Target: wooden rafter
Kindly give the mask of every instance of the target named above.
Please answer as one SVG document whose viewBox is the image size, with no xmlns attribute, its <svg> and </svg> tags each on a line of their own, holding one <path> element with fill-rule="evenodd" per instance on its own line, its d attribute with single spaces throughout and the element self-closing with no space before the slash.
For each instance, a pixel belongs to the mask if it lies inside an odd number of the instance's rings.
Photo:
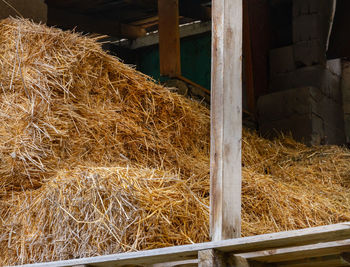
<svg viewBox="0 0 350 267">
<path fill-rule="evenodd" d="M 57 26 L 66 29 L 71 29 L 76 28 L 77 31 L 110 35 L 110 36 L 123 37 L 133 39 L 146 35 L 146 30 L 142 27 L 125 24 L 99 17 L 97 18 L 91 19 L 91 17 L 87 15 L 76 13 L 71 13 L 65 9 L 61 9 L 49 7 L 48 10 L 48 24 L 52 26 Z"/>
</svg>

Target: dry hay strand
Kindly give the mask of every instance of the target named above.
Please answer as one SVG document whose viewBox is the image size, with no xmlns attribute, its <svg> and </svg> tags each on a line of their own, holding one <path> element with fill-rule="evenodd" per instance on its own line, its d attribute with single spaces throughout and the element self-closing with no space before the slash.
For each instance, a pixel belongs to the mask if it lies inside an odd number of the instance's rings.
<svg viewBox="0 0 350 267">
<path fill-rule="evenodd" d="M 350 193 L 349 189 L 350 183 L 350 151 L 345 148 L 334 146 L 326 146 L 308 147 L 295 141 L 289 137 L 282 136 L 274 141 L 270 141 L 260 137 L 256 133 L 249 131 L 244 131 L 243 146 L 243 182 L 242 191 L 243 231 L 244 235 L 252 235 L 283 231 L 332 224 L 346 221 L 350 221 Z"/>
<path fill-rule="evenodd" d="M 194 171 L 202 172 L 202 166 L 197 164 L 197 158 L 205 158 L 209 148 L 209 113 L 207 109 L 198 104 L 182 97 L 155 83 L 151 79 L 104 52 L 97 40 L 82 36 L 78 34 L 35 24 L 25 19 L 5 19 L 0 24 L 0 65 L 1 69 L 0 82 L 0 118 L 2 122 L 0 126 L 0 187 L 12 190 L 19 190 L 39 187 L 43 180 L 55 175 L 57 169 L 76 166 L 80 163 L 87 160 L 98 165 L 131 165 L 173 168 L 188 176 Z"/>
<path fill-rule="evenodd" d="M 5 264 L 19 264 L 109 254 L 124 251 L 131 251 L 191 243 L 201 242 L 205 241 L 208 231 L 207 221 L 208 215 L 208 209 L 205 198 L 200 200 L 193 191 L 204 186 L 191 179 L 183 180 L 178 175 L 159 170 L 120 167 L 108 168 L 90 168 L 82 167 L 71 171 L 62 171 L 54 178 L 39 189 L 22 193 L 15 193 L 7 202 L 1 202 L 1 208 L 3 220 L 0 224 L 0 240 L 2 257 L 0 263 Z"/>
<path fill-rule="evenodd" d="M 154 83 L 150 78 L 139 73 L 103 52 L 96 40 L 21 20 L 10 19 L 0 22 L 0 106 L 0 117 L 3 122 L 0 126 L 0 172 L 1 178 L 0 219 L 0 264 L 8 265 L 91 256 L 207 241 L 209 237 L 208 227 L 209 183 L 209 111 L 198 104 L 185 99 Z M 244 236 L 350 221 L 349 202 L 350 150 L 338 147 L 307 147 L 285 136 L 273 141 L 264 140 L 254 132 L 243 130 L 243 145 L 242 231 Z"/>
<path fill-rule="evenodd" d="M 14 192 L 12 196 L 0 202 L 1 207 L 0 240 L 3 264 L 17 264 L 84 257 L 207 241 L 209 240 L 209 177 L 200 180 L 194 175 L 185 179 L 178 174 L 161 170 L 120 167 L 81 167 L 74 170 L 62 171 L 53 179 L 38 189 L 24 192 Z M 270 141 L 259 137 L 256 133 L 244 130 L 243 152 L 242 223 L 243 236 L 261 234 L 338 223 L 350 220 L 349 160 L 350 151 L 344 148 L 328 146 L 322 147 L 307 147 L 286 137 Z"/>
</svg>

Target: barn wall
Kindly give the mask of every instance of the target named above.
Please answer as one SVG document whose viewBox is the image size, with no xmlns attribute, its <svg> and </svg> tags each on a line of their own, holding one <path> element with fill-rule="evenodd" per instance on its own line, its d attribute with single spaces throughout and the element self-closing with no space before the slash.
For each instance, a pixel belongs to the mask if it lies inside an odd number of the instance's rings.
<svg viewBox="0 0 350 267">
<path fill-rule="evenodd" d="M 0 0 L 0 19 L 4 19 L 10 16 L 17 17 L 19 12 L 23 17 L 31 19 L 35 21 L 36 22 L 41 22 L 46 23 L 47 19 L 47 7 L 44 1 L 45 0 L 5 0 L 7 1 Z M 13 8 L 12 8 L 7 4 L 5 2 L 9 3 Z M 18 12 L 18 13 L 13 9 L 14 7 Z"/>
</svg>

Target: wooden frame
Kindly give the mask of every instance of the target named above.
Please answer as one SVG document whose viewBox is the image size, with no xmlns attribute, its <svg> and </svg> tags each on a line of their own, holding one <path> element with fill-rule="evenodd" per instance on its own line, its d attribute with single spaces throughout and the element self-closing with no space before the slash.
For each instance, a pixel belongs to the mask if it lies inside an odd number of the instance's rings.
<svg viewBox="0 0 350 267">
<path fill-rule="evenodd" d="M 202 267 L 213 266 L 234 266 L 238 267 L 253 266 L 275 266 L 271 264 L 277 264 L 276 266 L 294 267 L 305 266 L 338 266 L 336 265 L 314 265 L 321 262 L 319 260 L 324 260 L 329 263 L 339 262 L 341 266 L 349 266 L 350 259 L 349 254 L 342 252 L 349 251 L 350 237 L 350 223 L 339 224 L 270 234 L 225 240 L 213 242 L 164 248 L 145 251 L 125 253 L 87 258 L 36 264 L 26 265 L 22 267 L 93 266 L 99 267 L 116 266 L 152 266 L 154 264 L 172 261 L 181 261 L 198 259 L 198 266 Z M 301 254 L 304 258 L 300 259 Z M 251 262 L 254 258 L 255 262 Z M 189 264 L 193 264 L 193 260 Z"/>
</svg>

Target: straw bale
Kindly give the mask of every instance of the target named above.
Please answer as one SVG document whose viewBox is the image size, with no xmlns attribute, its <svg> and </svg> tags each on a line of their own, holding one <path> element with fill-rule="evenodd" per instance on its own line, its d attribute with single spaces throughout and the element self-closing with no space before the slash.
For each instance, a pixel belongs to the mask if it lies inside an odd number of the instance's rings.
<svg viewBox="0 0 350 267">
<path fill-rule="evenodd" d="M 209 110 L 195 102 L 186 99 L 155 83 L 151 79 L 103 52 L 96 39 L 35 24 L 23 19 L 8 19 L 0 23 L 0 138 L 0 266 L 92 256 L 208 241 L 209 237 Z M 244 236 L 350 221 L 349 203 L 350 199 L 350 150 L 337 146 L 308 147 L 285 135 L 272 141 L 264 139 L 253 131 L 243 130 L 243 142 L 242 232 Z"/>
</svg>

